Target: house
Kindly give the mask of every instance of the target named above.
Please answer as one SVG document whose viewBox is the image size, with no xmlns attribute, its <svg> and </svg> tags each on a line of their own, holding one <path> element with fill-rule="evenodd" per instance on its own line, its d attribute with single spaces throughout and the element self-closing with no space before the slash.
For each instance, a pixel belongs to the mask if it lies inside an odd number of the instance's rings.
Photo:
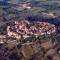
<svg viewBox="0 0 60 60">
<path fill-rule="evenodd" d="M 8 26 L 7 29 L 7 34 L 9 37 L 14 36 L 18 39 L 22 38 L 21 37 L 17 32 L 10 31 L 10 26 Z"/>
<path fill-rule="evenodd" d="M 17 5 L 25 9 L 31 9 L 31 4 L 29 3 L 21 3 Z"/>
<path fill-rule="evenodd" d="M 19 11 L 26 9 L 31 9 L 31 7 L 32 9 L 31 4 L 25 3 L 18 3 L 15 8 L 14 6 L 13 8 Z"/>
</svg>

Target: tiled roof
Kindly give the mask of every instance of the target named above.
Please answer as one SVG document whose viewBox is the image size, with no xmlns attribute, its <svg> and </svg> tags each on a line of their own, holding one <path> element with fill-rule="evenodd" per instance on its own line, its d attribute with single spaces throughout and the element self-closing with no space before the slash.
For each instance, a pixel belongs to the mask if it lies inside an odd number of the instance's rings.
<svg viewBox="0 0 60 60">
<path fill-rule="evenodd" d="M 15 30 L 15 33 L 14 32 L 12 32 L 13 34 L 18 34 L 18 33 L 21 34 L 25 36 L 26 35 L 27 38 L 28 35 L 33 35 L 34 34 L 34 35 L 44 35 L 44 34 L 51 34 L 51 33 L 54 33 L 56 31 L 56 28 L 55 25 L 51 24 L 47 22 L 40 22 L 39 20 L 38 22 L 33 22 L 31 23 L 29 21 L 26 20 L 22 20 L 18 22 L 18 21 L 15 21 L 15 25 L 14 28 L 12 26 L 13 30 L 12 31 L 14 31 Z M 15 29 L 14 29 L 15 28 Z"/>
</svg>

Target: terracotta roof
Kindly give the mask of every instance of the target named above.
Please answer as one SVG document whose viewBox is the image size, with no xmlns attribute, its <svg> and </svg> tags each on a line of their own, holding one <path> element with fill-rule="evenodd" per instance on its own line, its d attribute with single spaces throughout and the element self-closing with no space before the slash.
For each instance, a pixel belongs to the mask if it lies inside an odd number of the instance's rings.
<svg viewBox="0 0 60 60">
<path fill-rule="evenodd" d="M 54 33 L 56 31 L 56 28 L 54 24 L 51 24 L 47 22 L 40 22 L 41 21 L 33 22 L 31 23 L 28 21 L 27 20 L 22 20 L 18 22 L 18 21 L 15 21 L 15 25 L 14 28 L 12 27 L 13 29 L 15 28 L 15 33 L 14 30 L 11 31 L 13 35 L 13 34 L 16 35 L 17 34 L 19 35 L 19 34 L 21 34 L 25 36 L 26 35 L 27 38 L 28 33 L 30 35 L 34 34 L 34 35 L 44 35 L 44 34 L 51 34 L 51 33 Z M 8 31 L 9 32 L 9 31 Z M 19 34 L 18 33 L 19 33 Z"/>
</svg>

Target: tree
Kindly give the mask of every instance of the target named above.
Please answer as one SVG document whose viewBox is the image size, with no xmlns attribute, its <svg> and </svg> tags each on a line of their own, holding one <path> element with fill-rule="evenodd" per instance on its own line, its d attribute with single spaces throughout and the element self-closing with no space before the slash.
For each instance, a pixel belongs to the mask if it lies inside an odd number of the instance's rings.
<svg viewBox="0 0 60 60">
<path fill-rule="evenodd" d="M 32 35 L 29 39 L 30 42 L 36 41 L 36 36 L 34 35 Z"/>
</svg>

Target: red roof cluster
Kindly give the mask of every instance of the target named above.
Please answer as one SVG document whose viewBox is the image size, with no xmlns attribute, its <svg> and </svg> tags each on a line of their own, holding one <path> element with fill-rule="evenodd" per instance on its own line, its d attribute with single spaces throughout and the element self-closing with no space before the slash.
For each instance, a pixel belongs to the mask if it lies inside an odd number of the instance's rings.
<svg viewBox="0 0 60 60">
<path fill-rule="evenodd" d="M 22 36 L 26 36 L 37 35 L 35 36 L 41 35 L 54 33 L 56 30 L 56 29 L 55 25 L 51 24 L 47 22 L 42 22 L 38 21 L 36 22 L 32 22 L 32 23 L 26 20 L 23 20 L 19 21 L 15 21 L 15 25 L 9 28 L 13 29 L 12 30 L 13 32 L 15 28 L 15 32 L 13 33 L 24 35 Z"/>
</svg>

